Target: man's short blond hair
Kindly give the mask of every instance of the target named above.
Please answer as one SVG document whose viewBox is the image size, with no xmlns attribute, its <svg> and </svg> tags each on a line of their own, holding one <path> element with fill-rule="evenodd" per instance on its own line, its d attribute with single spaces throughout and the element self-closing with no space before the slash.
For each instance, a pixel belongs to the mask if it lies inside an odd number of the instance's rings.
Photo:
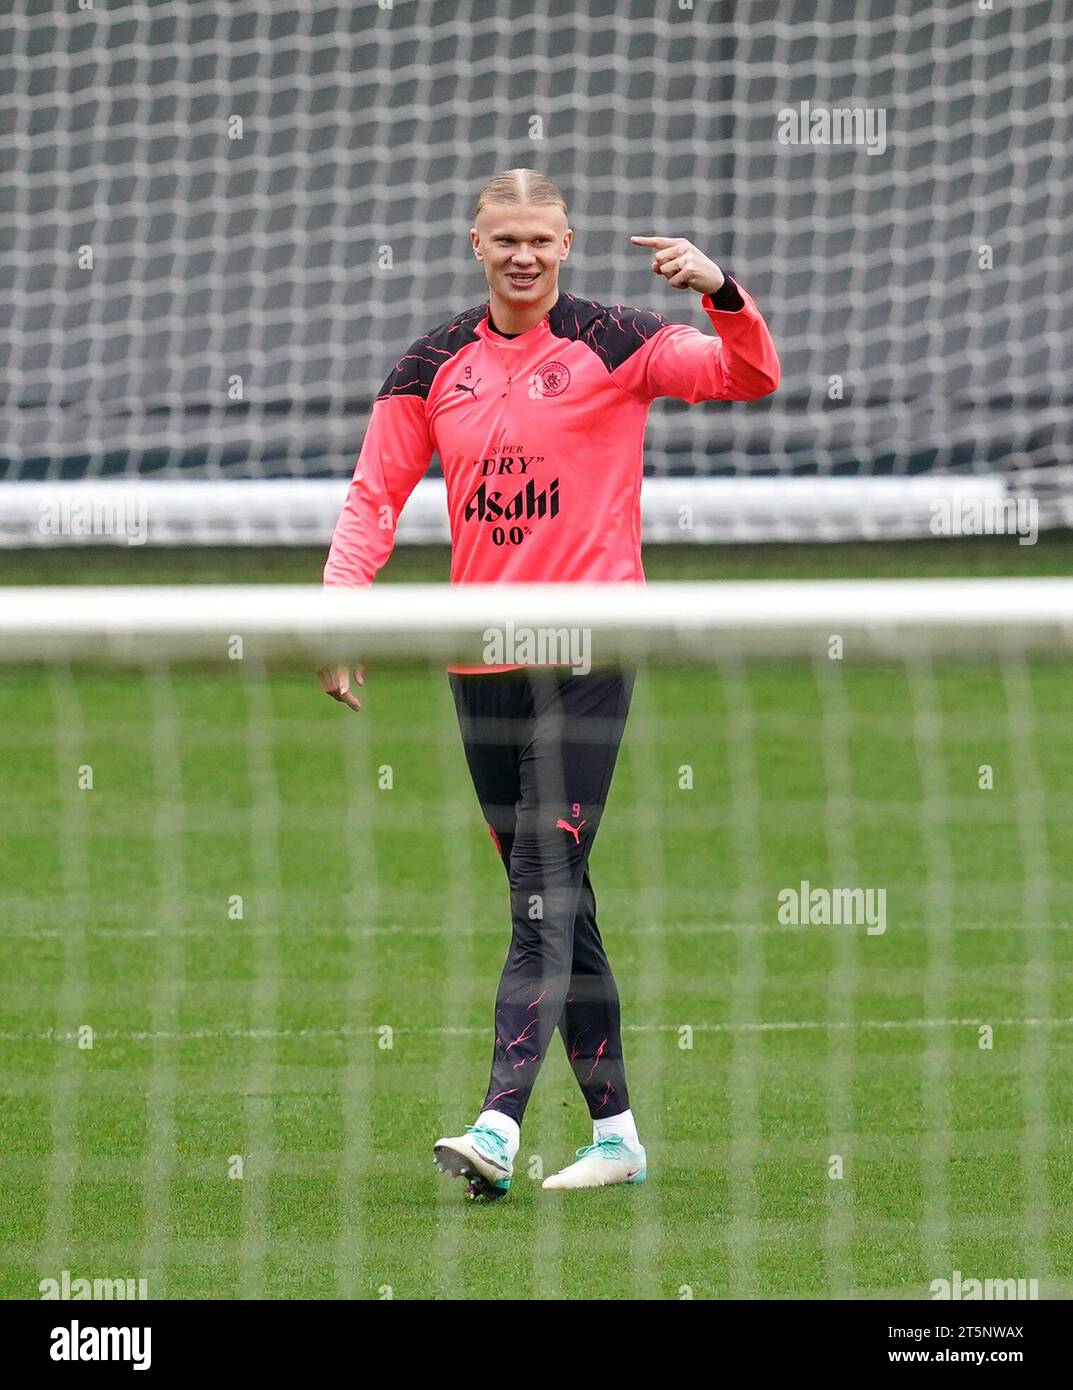
<svg viewBox="0 0 1073 1390">
<path fill-rule="evenodd" d="M 474 214 L 474 220 L 486 205 L 493 203 L 515 205 L 537 204 L 560 206 L 565 216 L 568 209 L 563 194 L 553 180 L 540 172 L 525 168 L 514 168 L 494 175 L 483 187 L 477 198 Z"/>
</svg>

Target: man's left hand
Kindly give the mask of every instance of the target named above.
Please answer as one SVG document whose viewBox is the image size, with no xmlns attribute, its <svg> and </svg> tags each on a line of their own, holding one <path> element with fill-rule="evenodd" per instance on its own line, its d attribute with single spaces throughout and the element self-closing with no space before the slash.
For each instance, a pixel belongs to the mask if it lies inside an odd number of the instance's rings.
<svg viewBox="0 0 1073 1390">
<path fill-rule="evenodd" d="M 636 245 L 653 248 L 652 270 L 655 274 L 663 276 L 671 287 L 678 289 L 690 289 L 702 294 L 715 294 L 726 280 L 719 266 L 683 237 L 648 236 L 631 236 L 631 242 Z"/>
</svg>

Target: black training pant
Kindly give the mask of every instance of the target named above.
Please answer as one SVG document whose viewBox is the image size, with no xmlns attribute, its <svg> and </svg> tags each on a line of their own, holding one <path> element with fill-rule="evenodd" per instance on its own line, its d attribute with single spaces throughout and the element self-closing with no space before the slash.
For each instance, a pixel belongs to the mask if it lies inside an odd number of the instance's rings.
<svg viewBox="0 0 1073 1390">
<path fill-rule="evenodd" d="M 593 1117 L 613 1116 L 629 1108 L 622 1053 L 618 992 L 596 923 L 596 903 L 588 871 L 589 854 L 604 808 L 632 694 L 634 672 L 607 668 L 580 675 L 565 668 L 545 667 L 509 672 L 449 675 L 466 754 L 479 801 L 509 878 L 512 935 L 496 998 L 495 1039 L 490 1083 L 484 1104 L 520 1121 L 556 1027 L 561 1031 L 574 1073 Z"/>
</svg>

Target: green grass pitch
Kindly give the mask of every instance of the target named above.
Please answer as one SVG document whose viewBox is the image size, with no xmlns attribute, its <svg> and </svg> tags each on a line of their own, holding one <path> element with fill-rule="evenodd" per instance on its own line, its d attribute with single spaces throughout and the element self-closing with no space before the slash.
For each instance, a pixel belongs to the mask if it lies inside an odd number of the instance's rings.
<svg viewBox="0 0 1073 1390">
<path fill-rule="evenodd" d="M 589 1193 L 543 1193 L 534 1177 L 562 1166 L 591 1131 L 559 1043 L 545 1065 L 527 1118 L 512 1194 L 494 1206 L 474 1207 L 430 1163 L 433 1140 L 471 1121 L 486 1084 L 493 992 L 507 943 L 505 881 L 471 791 L 442 670 L 373 669 L 358 718 L 322 696 L 313 678 L 174 671 L 143 675 L 0 670 L 0 1296 L 33 1299 L 42 1277 L 147 1278 L 151 1298 L 515 1298 L 926 1297 L 936 1277 L 1039 1278 L 1041 1297 L 1073 1294 L 1073 682 L 1061 662 L 863 666 L 847 661 L 644 671 L 592 865 L 601 923 L 623 997 L 631 1097 L 649 1153 L 649 1184 Z M 777 892 L 800 882 L 886 888 L 886 929 L 779 925 Z M 309 578 L 308 557 L 288 556 L 265 578 Z M 829 572 L 831 549 L 789 562 L 811 575 Z M 697 565 L 691 553 L 657 559 L 659 578 Z M 994 562 L 1052 566 L 1055 547 Z M 393 577 L 425 573 L 403 558 Z"/>
</svg>

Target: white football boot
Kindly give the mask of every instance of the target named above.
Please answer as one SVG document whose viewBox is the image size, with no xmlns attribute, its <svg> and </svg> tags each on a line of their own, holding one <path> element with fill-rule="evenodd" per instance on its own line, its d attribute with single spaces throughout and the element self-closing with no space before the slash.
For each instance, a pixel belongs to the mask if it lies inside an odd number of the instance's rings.
<svg viewBox="0 0 1073 1390">
<path fill-rule="evenodd" d="M 467 1126 L 467 1134 L 457 1137 L 441 1138 L 434 1147 L 433 1162 L 441 1172 L 466 1179 L 466 1196 L 473 1201 L 492 1201 L 505 1196 L 511 1185 L 513 1165 L 508 1153 L 505 1137 L 498 1131 L 487 1126 Z"/>
<path fill-rule="evenodd" d="M 647 1176 L 646 1155 L 643 1146 L 637 1150 L 630 1149 L 619 1135 L 608 1135 L 587 1146 L 578 1149 L 576 1160 L 561 1171 L 548 1177 L 542 1184 L 544 1189 L 575 1189 L 599 1187 L 620 1183 L 643 1183 Z"/>
</svg>

